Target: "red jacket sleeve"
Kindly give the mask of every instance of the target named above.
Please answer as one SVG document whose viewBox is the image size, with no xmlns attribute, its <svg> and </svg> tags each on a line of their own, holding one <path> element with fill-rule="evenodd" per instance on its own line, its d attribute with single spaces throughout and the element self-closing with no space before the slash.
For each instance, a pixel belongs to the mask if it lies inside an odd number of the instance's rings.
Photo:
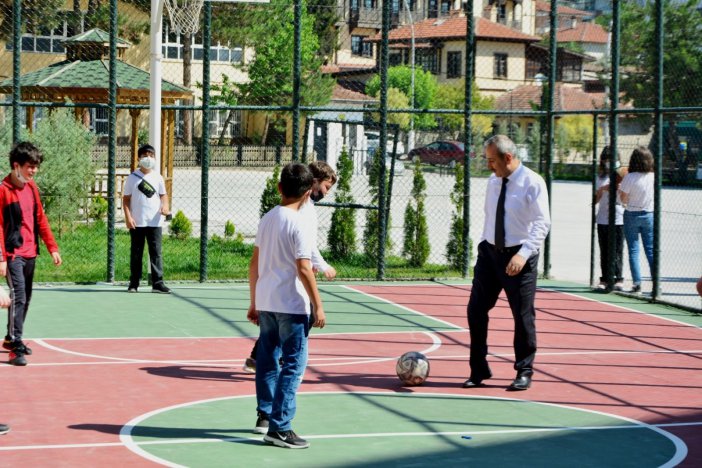
<svg viewBox="0 0 702 468">
<path fill-rule="evenodd" d="M 59 248 L 55 240 L 49 224 L 48 219 L 45 214 L 41 201 L 38 189 L 36 184 L 31 184 L 35 192 L 35 197 L 37 201 L 37 224 L 39 228 L 39 236 L 45 244 L 49 253 L 58 252 Z"/>
<path fill-rule="evenodd" d="M 0 261 L 7 261 L 5 249 L 4 228 L 4 209 L 7 203 L 7 192 L 0 181 Z"/>
</svg>

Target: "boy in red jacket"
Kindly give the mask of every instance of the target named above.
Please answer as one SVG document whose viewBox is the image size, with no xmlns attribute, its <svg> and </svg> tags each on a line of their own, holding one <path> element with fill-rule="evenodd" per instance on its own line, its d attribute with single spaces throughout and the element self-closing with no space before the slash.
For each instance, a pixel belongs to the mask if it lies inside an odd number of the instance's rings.
<svg viewBox="0 0 702 468">
<path fill-rule="evenodd" d="M 12 303 L 8 312 L 8 331 L 2 346 L 9 351 L 9 364 L 24 367 L 27 363 L 25 356 L 33 353 L 22 340 L 23 327 L 31 297 L 36 257 L 39 253 L 39 238 L 44 242 L 56 266 L 63 263 L 42 206 L 37 186 L 33 179 L 43 159 L 41 152 L 30 142 L 19 142 L 11 151 L 9 156 L 11 172 L 0 184 L 0 275 L 6 276 L 12 299 Z"/>
</svg>

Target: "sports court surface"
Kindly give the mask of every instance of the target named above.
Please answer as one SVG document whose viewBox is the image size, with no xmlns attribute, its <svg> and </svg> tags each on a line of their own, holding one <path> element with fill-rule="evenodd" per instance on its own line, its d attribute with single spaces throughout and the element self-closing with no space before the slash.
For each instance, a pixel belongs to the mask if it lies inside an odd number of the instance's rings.
<svg viewBox="0 0 702 468">
<path fill-rule="evenodd" d="M 266 445 L 251 431 L 256 420 L 253 376 L 241 370 L 258 330 L 245 320 L 249 288 L 244 284 L 174 284 L 172 296 L 151 294 L 148 287 L 138 294 L 126 294 L 124 285 L 36 287 L 25 336 L 33 350 L 27 368 L 0 365 L 4 391 L 0 422 L 12 425 L 10 434 L 0 437 L 0 466 L 274 466 L 297 467 L 332 466 L 637 466 L 702 466 L 702 316 L 615 296 L 593 294 L 579 286 L 542 280 L 536 301 L 539 350 L 532 389 L 524 392 L 505 392 L 515 373 L 512 367 L 512 319 L 504 296 L 492 312 L 489 338 L 493 376 L 482 389 L 460 389 L 468 374 L 468 335 L 465 311 L 470 287 L 465 283 L 322 283 L 328 326 L 311 334 L 309 366 L 299 393 L 294 429 L 312 443 L 308 450 L 288 450 Z M 407 351 L 422 351 L 431 361 L 430 379 L 420 387 L 402 387 L 394 372 L 396 358 Z"/>
</svg>

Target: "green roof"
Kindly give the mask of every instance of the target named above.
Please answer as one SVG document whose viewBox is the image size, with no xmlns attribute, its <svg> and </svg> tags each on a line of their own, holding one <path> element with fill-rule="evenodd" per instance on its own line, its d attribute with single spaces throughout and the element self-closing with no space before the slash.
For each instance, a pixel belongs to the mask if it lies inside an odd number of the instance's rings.
<svg viewBox="0 0 702 468">
<path fill-rule="evenodd" d="M 87 43 L 109 43 L 110 39 L 109 33 L 99 28 L 95 28 L 67 39 L 63 41 L 64 44 Z M 117 38 L 117 46 L 132 46 L 129 42 L 119 38 Z"/>
<path fill-rule="evenodd" d="M 109 61 L 105 60 L 79 61 L 70 61 L 66 60 L 21 76 L 20 87 L 63 88 L 76 88 L 107 89 L 109 82 Z M 117 88 L 128 90 L 150 90 L 150 76 L 148 72 L 121 61 L 117 61 Z M 190 90 L 162 79 L 162 91 L 192 94 Z M 0 88 L 12 87 L 12 79 L 7 79 L 0 82 Z"/>
</svg>

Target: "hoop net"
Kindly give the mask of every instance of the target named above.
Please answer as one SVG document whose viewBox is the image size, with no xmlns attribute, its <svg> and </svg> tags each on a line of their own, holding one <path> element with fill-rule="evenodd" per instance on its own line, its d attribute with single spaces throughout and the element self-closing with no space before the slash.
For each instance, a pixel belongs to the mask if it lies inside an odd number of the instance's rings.
<svg viewBox="0 0 702 468">
<path fill-rule="evenodd" d="M 200 13 L 205 0 L 164 0 L 164 6 L 166 7 L 172 28 L 179 34 L 194 34 L 199 30 L 200 24 Z"/>
</svg>

